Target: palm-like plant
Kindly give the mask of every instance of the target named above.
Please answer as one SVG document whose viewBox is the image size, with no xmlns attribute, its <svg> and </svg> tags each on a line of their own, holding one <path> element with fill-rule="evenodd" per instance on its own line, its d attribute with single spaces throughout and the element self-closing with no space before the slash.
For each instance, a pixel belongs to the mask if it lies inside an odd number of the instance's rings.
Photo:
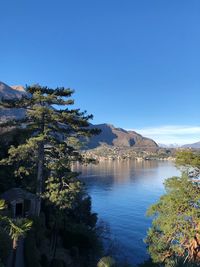
<svg viewBox="0 0 200 267">
<path fill-rule="evenodd" d="M 0 211 L 4 210 L 6 206 L 5 203 L 5 201 L 1 199 L 0 200 Z M 0 223 L 4 222 L 6 220 L 4 219 L 8 219 L 4 216 L 1 216 L 0 214 Z M 0 267 L 4 267 L 3 263 L 2 262 L 0 258 Z"/>
<path fill-rule="evenodd" d="M 109 256 L 101 258 L 97 265 L 97 267 L 112 267 L 116 266 L 116 265 L 115 261 L 112 257 Z"/>
<path fill-rule="evenodd" d="M 13 261 L 12 259 L 13 267 L 15 264 L 17 243 L 20 238 L 25 236 L 27 232 L 28 231 L 30 230 L 32 225 L 32 221 L 28 219 L 24 218 L 22 218 L 12 219 L 6 216 L 0 216 L 0 221 L 4 222 L 6 226 L 5 227 L 5 228 L 8 232 L 11 239 L 12 239 L 13 245 Z M 4 200 L 0 200 L 0 211 L 5 209 L 6 205 Z"/>
<path fill-rule="evenodd" d="M 0 210 L 6 209 L 5 208 L 6 204 L 5 206 L 5 201 L 4 200 L 0 200 Z"/>
<path fill-rule="evenodd" d="M 17 245 L 17 241 L 18 241 L 20 237 L 24 237 L 27 232 L 28 231 L 30 230 L 32 225 L 32 221 L 24 218 L 20 218 L 13 220 L 12 221 L 9 217 L 8 219 L 9 225 L 8 224 L 9 230 L 9 235 L 13 241 L 13 249 L 16 249 Z"/>
<path fill-rule="evenodd" d="M 11 220 L 9 217 L 8 219 L 9 225 L 8 223 L 9 236 L 11 237 L 13 244 L 13 251 L 12 266 L 14 267 L 15 265 L 16 257 L 16 253 L 17 245 L 18 241 L 20 238 L 25 236 L 27 232 L 28 231 L 30 230 L 32 225 L 32 221 L 25 218 L 18 218 L 14 220 Z"/>
</svg>

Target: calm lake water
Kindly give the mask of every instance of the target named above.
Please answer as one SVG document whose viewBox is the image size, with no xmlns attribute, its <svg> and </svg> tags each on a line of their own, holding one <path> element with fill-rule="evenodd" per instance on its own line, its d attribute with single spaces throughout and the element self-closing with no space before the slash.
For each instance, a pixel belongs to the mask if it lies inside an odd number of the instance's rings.
<svg viewBox="0 0 200 267">
<path fill-rule="evenodd" d="M 148 258 L 145 245 L 143 241 L 146 235 L 146 233 L 151 224 L 151 219 L 146 217 L 145 214 L 147 209 L 151 204 L 155 203 L 164 192 L 163 183 L 165 179 L 180 174 L 172 162 L 156 161 L 108 161 L 106 162 L 101 162 L 97 165 L 82 166 L 78 169 L 82 172 L 81 176 L 86 184 L 88 191 L 92 198 L 93 211 L 97 212 L 99 217 L 99 218 L 109 224 L 112 237 L 117 243 L 120 255 L 129 262 L 135 265 L 142 262 Z"/>
</svg>

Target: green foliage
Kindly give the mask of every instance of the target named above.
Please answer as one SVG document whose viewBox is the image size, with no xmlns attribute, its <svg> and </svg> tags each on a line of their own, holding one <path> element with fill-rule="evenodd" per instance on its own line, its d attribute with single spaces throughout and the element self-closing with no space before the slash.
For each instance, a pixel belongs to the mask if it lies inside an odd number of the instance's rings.
<svg viewBox="0 0 200 267">
<path fill-rule="evenodd" d="M 195 153 L 190 150 L 186 150 L 182 151 L 178 151 L 176 155 L 176 164 L 179 166 L 186 166 L 186 167 L 188 166 L 200 168 L 200 154 L 199 152 L 195 152 Z"/>
<path fill-rule="evenodd" d="M 6 229 L 11 239 L 16 241 L 17 242 L 20 237 L 24 237 L 27 232 L 28 231 L 30 230 L 32 225 L 32 221 L 28 219 L 24 218 L 22 218 L 12 219 L 6 216 L 0 216 L 0 226 L 2 226 L 5 231 Z M 0 200 L 0 211 L 4 210 L 6 206 L 4 200 Z"/>
<path fill-rule="evenodd" d="M 41 87 L 37 85 L 35 86 L 27 87 L 27 92 L 31 94 L 31 97 L 24 97 L 20 100 L 16 99 L 17 100 L 8 101 L 4 100 L 1 104 L 2 106 L 12 108 L 16 107 L 21 108 L 25 108 L 27 111 L 26 118 L 19 121 L 9 121 L 7 124 L 20 127 L 21 125 L 26 123 L 26 131 L 29 131 L 30 135 L 24 144 L 16 147 L 11 147 L 9 151 L 9 159 L 6 161 L 11 164 L 15 161 L 20 162 L 26 160 L 37 163 L 37 159 L 39 146 L 43 142 L 49 147 L 45 149 L 46 154 L 47 163 L 52 162 L 49 158 L 49 150 L 58 155 L 61 151 L 64 152 L 69 151 L 64 155 L 67 157 L 71 157 L 75 156 L 72 144 L 73 144 L 78 136 L 90 136 L 98 132 L 94 129 L 88 129 L 89 124 L 88 120 L 92 118 L 92 115 L 86 115 L 86 112 L 82 112 L 78 109 L 74 109 L 62 108 L 73 104 L 73 100 L 69 99 L 70 100 L 65 99 L 72 95 L 73 91 L 69 89 L 62 88 L 50 89 L 46 87 Z M 35 136 L 31 136 L 33 132 Z M 53 106 L 56 105 L 56 110 Z M 1 124 L 1 127 L 6 125 Z M 29 175 L 29 172 L 24 174 Z"/>
<path fill-rule="evenodd" d="M 91 213 L 91 202 L 84 190 L 82 184 L 77 178 L 79 174 L 71 171 L 71 163 L 78 161 L 84 163 L 88 161 L 79 152 L 81 144 L 80 141 L 84 137 L 89 137 L 99 132 L 99 130 L 89 128 L 88 120 L 92 119 L 92 115 L 88 115 L 78 109 L 68 108 L 75 102 L 70 98 L 73 93 L 71 89 L 59 88 L 53 89 L 36 85 L 27 88 L 28 95 L 19 99 L 1 101 L 0 106 L 8 108 L 22 108 L 26 110 L 26 117 L 21 120 L 13 120 L 1 124 L 0 127 L 11 127 L 17 131 L 21 131 L 24 138 L 21 138 L 19 142 L 12 140 L 7 146 L 0 157 L 0 164 L 4 170 L 8 167 L 14 174 L 16 178 L 12 178 L 13 184 L 18 184 L 28 190 L 36 193 L 38 197 L 38 201 L 36 207 L 38 219 L 42 208 L 46 216 L 43 227 L 45 229 L 42 233 L 40 221 L 35 220 L 31 234 L 26 239 L 25 244 L 26 258 L 27 266 L 38 266 L 37 247 L 40 247 L 43 238 L 45 238 L 45 231 L 49 234 L 49 239 L 53 239 L 54 251 L 56 253 L 57 240 L 61 231 L 67 232 L 74 240 L 69 240 L 67 235 L 63 235 L 67 238 L 64 243 L 73 246 L 72 241 L 82 250 L 86 251 L 87 257 L 89 254 L 89 250 L 93 248 L 97 238 L 94 228 L 96 223 L 96 215 Z M 24 219 L 15 220 L 6 219 L 7 228 L 12 239 L 16 243 L 20 236 L 24 236 L 31 226 L 31 222 Z M 68 217 L 72 223 L 70 229 L 63 227 Z"/>
<path fill-rule="evenodd" d="M 2 200 L 1 198 L 0 203 L 0 210 L 4 210 L 5 208 L 5 200 Z"/>
<path fill-rule="evenodd" d="M 112 257 L 108 256 L 106 257 L 101 258 L 97 265 L 97 267 L 114 267 L 116 266 L 116 262 L 115 261 Z"/>
<path fill-rule="evenodd" d="M 45 214 L 42 212 L 41 211 L 40 217 L 35 216 L 33 219 L 32 217 L 33 221 L 33 225 L 31 231 L 33 235 L 34 233 L 34 236 L 36 244 L 37 247 L 41 247 L 40 246 L 45 238 L 46 238 L 47 229 L 46 228 L 46 221 Z"/>
<path fill-rule="evenodd" d="M 71 99 L 67 99 L 73 94 L 73 90 L 62 88 L 64 87 L 53 89 L 36 85 L 27 88 L 28 96 L 13 100 L 4 100 L 0 103 L 2 107 L 13 108 L 22 108 L 26 109 L 26 117 L 19 121 L 15 120 L 1 124 L 1 127 L 6 126 L 24 127 L 29 136 L 24 143 L 17 146 L 11 146 L 8 151 L 8 158 L 4 158 L 0 163 L 3 164 L 15 165 L 15 175 L 23 179 L 28 176 L 37 177 L 37 181 L 35 181 L 35 186 L 31 189 L 36 192 L 38 196 L 37 212 L 39 216 L 42 195 L 55 205 L 61 209 L 67 208 L 72 205 L 76 195 L 80 190 L 80 184 L 75 180 L 77 174 L 71 174 L 71 163 L 74 161 L 84 161 L 84 157 L 80 155 L 77 149 L 79 142 L 79 138 L 84 136 L 87 137 L 98 133 L 98 130 L 88 128 L 89 124 L 88 120 L 92 119 L 92 115 L 87 115 L 86 112 L 82 112 L 78 109 L 69 109 L 69 106 L 75 102 Z M 44 186 L 47 186 L 46 191 Z"/>
<path fill-rule="evenodd" d="M 15 186 L 16 182 L 14 178 L 13 179 L 14 166 L 5 166 L 1 164 L 0 165 L 0 178 L 1 176 L 0 183 L 0 193 L 2 193 L 10 188 Z M 7 153 L 9 148 L 11 144 L 19 144 L 17 141 L 20 139 L 18 138 L 15 139 L 15 136 L 19 137 L 18 136 L 18 132 L 14 131 L 10 131 L 5 134 L 1 134 L 0 139 L 0 160 L 7 157 L 8 155 Z"/>
<path fill-rule="evenodd" d="M 200 247 L 200 237 L 199 233 L 200 225 L 200 189 L 198 180 L 194 180 L 188 177 L 187 173 L 183 173 L 181 177 L 173 177 L 166 180 L 165 183 L 166 194 L 162 196 L 158 202 L 150 207 L 147 213 L 148 216 L 153 216 L 153 223 L 151 228 L 149 229 L 146 241 L 150 255 L 155 263 L 161 263 L 167 266 L 187 266 L 195 264 L 200 261 L 199 249 Z M 185 151 L 177 153 L 177 164 L 183 166 L 199 168 L 200 159 L 199 154 L 195 154 L 190 151 Z"/>
<path fill-rule="evenodd" d="M 199 199 L 200 190 L 198 186 L 189 179 L 186 175 L 182 175 L 182 177 L 174 177 L 166 180 L 165 184 L 166 194 L 162 196 L 158 202 L 149 208 L 148 213 L 149 216 L 155 216 L 153 222 L 153 226 L 148 232 L 147 242 L 150 255 L 155 262 L 167 262 L 172 261 L 177 257 L 187 258 L 188 260 L 192 260 L 193 258 L 192 242 L 197 238 L 198 229 L 200 220 Z"/>
<path fill-rule="evenodd" d="M 86 194 L 82 194 L 80 195 L 79 195 L 76 201 L 76 204 L 73 209 L 70 210 L 68 214 L 73 220 L 74 222 L 84 224 L 90 227 L 90 228 L 94 228 L 97 222 L 97 214 L 95 213 L 91 213 L 91 198 Z"/>
<path fill-rule="evenodd" d="M 69 172 L 69 173 L 68 177 L 61 177 L 59 178 L 51 176 L 46 182 L 46 190 L 43 195 L 51 204 L 53 204 L 60 209 L 70 209 L 72 208 L 77 196 L 81 191 L 82 190 L 82 186 L 80 182 L 75 179 L 74 180 L 74 176 L 72 172 Z"/>
<path fill-rule="evenodd" d="M 17 244 L 18 241 L 20 237 L 24 237 L 26 234 L 30 229 L 32 225 L 32 221 L 25 218 L 21 218 L 13 219 L 4 215 L 3 217 L 1 214 L 0 219 L 0 258 L 5 264 L 10 251 L 11 245 L 11 239 L 12 241 L 12 247 L 15 251 L 13 255 L 15 255 Z M 4 210 L 6 206 L 4 200 L 0 200 L 0 211 Z"/>
<path fill-rule="evenodd" d="M 32 221 L 28 219 L 24 218 L 18 218 L 14 220 L 14 219 L 7 218 L 8 222 L 8 226 L 7 226 L 9 233 L 10 238 L 16 242 L 18 241 L 20 237 L 24 237 L 29 230 L 30 230 L 32 225 Z"/>
<path fill-rule="evenodd" d="M 70 224 L 62 231 L 63 243 L 65 248 L 68 249 L 69 249 L 73 247 L 77 247 L 81 253 L 84 252 L 89 249 L 94 249 L 94 250 L 98 248 L 98 244 L 99 242 L 96 235 L 95 231 L 88 228 L 86 225 L 82 224 L 76 224 L 72 223 L 74 224 Z"/>
</svg>

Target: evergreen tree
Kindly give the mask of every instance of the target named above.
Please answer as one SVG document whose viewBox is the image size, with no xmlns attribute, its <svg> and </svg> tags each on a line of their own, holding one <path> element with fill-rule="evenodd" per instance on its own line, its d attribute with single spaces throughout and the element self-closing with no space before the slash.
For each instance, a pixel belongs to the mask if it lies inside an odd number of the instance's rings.
<svg viewBox="0 0 200 267">
<path fill-rule="evenodd" d="M 200 169 L 200 153 L 198 151 L 194 152 L 190 150 L 184 150 L 176 153 L 176 162 L 177 166 L 188 168 L 190 168 L 191 167 Z"/>
<path fill-rule="evenodd" d="M 73 93 L 71 89 L 60 88 L 52 89 L 35 85 L 26 88 L 28 94 L 20 99 L 8 100 L 2 99 L 1 106 L 8 108 L 22 108 L 26 110 L 26 115 L 24 119 L 10 121 L 1 124 L 1 127 L 10 126 L 23 128 L 29 135 L 25 142 L 17 147 L 11 146 L 8 152 L 9 157 L 1 161 L 2 164 L 15 164 L 15 174 L 21 178 L 28 176 L 36 177 L 35 188 L 38 197 L 37 210 L 37 215 L 40 215 L 41 203 L 41 199 L 43 194 L 52 202 L 62 208 L 69 207 L 75 198 L 76 194 L 81 191 L 81 184 L 76 180 L 77 174 L 71 172 L 71 163 L 74 161 L 85 161 L 84 157 L 80 155 L 75 145 L 79 144 L 80 137 L 87 137 L 98 133 L 99 130 L 88 128 L 89 124 L 88 120 L 92 119 L 92 115 L 87 115 L 86 112 L 82 112 L 78 109 L 70 109 L 69 106 L 75 102 L 70 98 Z"/>
<path fill-rule="evenodd" d="M 166 194 L 162 196 L 158 202 L 150 207 L 148 211 L 148 216 L 154 216 L 152 227 L 149 229 L 146 241 L 150 255 L 155 263 L 160 263 L 166 266 L 183 266 L 188 263 L 195 263 L 198 265 L 200 262 L 200 190 L 198 176 L 196 172 L 197 177 L 188 177 L 188 171 L 183 173 L 181 177 L 173 177 L 166 180 L 165 183 Z M 177 164 L 190 168 L 192 164 L 195 168 L 199 167 L 199 155 L 189 151 L 178 152 L 177 159 Z"/>
</svg>

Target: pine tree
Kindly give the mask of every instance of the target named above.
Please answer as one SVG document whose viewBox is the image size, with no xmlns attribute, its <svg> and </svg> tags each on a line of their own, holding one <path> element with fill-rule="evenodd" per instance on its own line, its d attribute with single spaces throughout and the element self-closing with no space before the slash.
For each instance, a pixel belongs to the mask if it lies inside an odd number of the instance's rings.
<svg viewBox="0 0 200 267">
<path fill-rule="evenodd" d="M 181 150 L 183 151 L 178 151 L 176 154 L 176 162 L 177 166 L 181 166 L 190 167 L 199 168 L 200 170 L 200 154 L 197 150 L 197 152 L 193 152 L 192 150 Z"/>
<path fill-rule="evenodd" d="M 199 173 L 195 173 L 195 177 L 188 176 L 189 171 L 186 171 L 186 167 L 190 169 L 192 167 L 199 168 L 199 154 L 195 154 L 189 151 L 178 152 L 177 159 L 177 164 L 180 166 L 185 166 L 184 171 L 181 177 L 173 177 L 166 180 L 165 183 L 166 194 L 162 196 L 158 202 L 150 207 L 148 211 L 148 216 L 154 216 L 152 227 L 149 229 L 146 241 L 149 252 L 154 262 L 163 264 L 166 266 L 183 266 L 188 263 L 195 263 L 198 265 L 200 262 L 200 190 L 198 177 Z"/>
<path fill-rule="evenodd" d="M 15 174 L 20 177 L 31 176 L 36 177 L 36 193 L 38 197 L 37 208 L 36 212 L 39 216 L 41 207 L 41 200 L 43 193 L 52 202 L 58 204 L 61 208 L 73 202 L 75 196 L 81 189 L 80 183 L 76 180 L 77 174 L 71 172 L 71 163 L 74 161 L 85 161 L 84 157 L 80 155 L 74 143 L 80 144 L 80 137 L 88 137 L 98 133 L 98 129 L 90 129 L 88 120 L 92 119 L 92 115 L 87 115 L 86 112 L 82 112 L 78 109 L 70 109 L 69 106 L 75 103 L 71 98 L 74 90 L 62 88 L 53 89 L 37 85 L 27 87 L 27 95 L 20 99 L 8 100 L 2 99 L 1 106 L 8 108 L 22 108 L 26 110 L 26 116 L 20 120 L 9 121 L 1 125 L 1 127 L 10 126 L 23 128 L 29 135 L 26 142 L 16 147 L 11 146 L 8 152 L 10 157 L 1 161 L 2 164 L 15 164 Z M 65 200 L 65 204 L 61 203 Z"/>
</svg>

